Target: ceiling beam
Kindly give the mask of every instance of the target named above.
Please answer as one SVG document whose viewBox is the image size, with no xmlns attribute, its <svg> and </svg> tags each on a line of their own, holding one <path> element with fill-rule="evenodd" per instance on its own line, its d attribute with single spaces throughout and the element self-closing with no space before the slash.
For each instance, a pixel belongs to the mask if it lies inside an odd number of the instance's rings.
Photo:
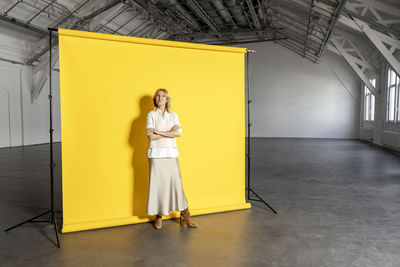
<svg viewBox="0 0 400 267">
<path fill-rule="evenodd" d="M 108 4 L 96 10 L 85 16 L 76 23 L 72 28 L 72 29 L 76 29 L 82 26 L 87 23 L 95 17 L 101 13 L 115 6 L 116 5 L 121 3 L 121 0 L 114 0 Z M 27 65 L 31 65 L 36 61 L 43 55 L 49 51 L 49 47 L 46 47 L 46 48 L 42 50 L 36 54 L 30 59 L 26 62 Z M 53 43 L 57 43 L 56 41 Z"/>
<path fill-rule="evenodd" d="M 400 76 L 400 63 L 393 55 L 394 50 L 389 50 L 385 45 L 385 43 L 391 46 L 395 45 L 396 47 L 400 47 L 400 41 L 389 36 L 384 39 L 380 36 L 385 35 L 376 31 L 370 28 L 368 24 L 356 18 L 352 18 L 353 20 L 365 34 L 369 40 L 373 43 L 376 48 L 380 53 L 386 60 L 393 70 Z M 390 42 L 387 41 L 389 38 Z"/>
<path fill-rule="evenodd" d="M 203 44 L 222 45 L 228 45 L 243 44 L 250 43 L 265 42 L 274 41 L 285 40 L 288 38 L 286 37 L 277 37 L 279 38 L 274 37 L 272 38 L 265 38 L 261 40 L 257 38 L 258 39 L 252 38 L 254 39 L 248 38 L 250 39 L 237 39 L 233 42 L 222 42 L 224 41 L 218 42 L 200 42 Z"/>
<path fill-rule="evenodd" d="M 187 24 L 194 28 L 198 31 L 201 31 L 201 26 L 190 13 L 188 13 L 184 7 L 176 0 L 169 0 L 170 4 L 173 6 L 177 13 L 181 17 L 185 20 Z"/>
<path fill-rule="evenodd" d="M 374 0 L 351 0 L 353 1 L 349 1 L 346 7 L 346 8 L 354 11 L 354 7 L 364 7 L 368 9 L 375 9 L 396 17 L 399 17 L 400 11 L 400 9 L 397 8 L 393 6 L 385 4 L 385 3 Z"/>
<path fill-rule="evenodd" d="M 348 53 L 349 48 L 345 47 L 346 43 L 351 45 L 353 47 L 349 49 L 355 50 L 354 49 L 356 48 L 353 43 L 349 40 L 347 40 L 343 37 L 338 35 L 334 35 L 330 40 L 331 43 L 338 51 L 343 57 L 350 66 L 355 72 L 361 80 L 376 97 L 379 96 L 379 93 L 369 80 L 365 73 L 364 72 L 367 68 L 366 69 L 364 65 L 360 67 L 354 59 L 357 58 L 352 55 Z M 361 58 L 360 59 L 367 63 L 360 53 L 357 55 Z M 374 71 L 375 73 L 375 70 L 371 70 Z"/>
<path fill-rule="evenodd" d="M 183 23 L 180 21 L 175 20 L 167 13 L 157 7 L 152 1 L 146 0 L 129 0 L 130 2 L 135 4 L 141 8 L 148 14 L 153 18 L 153 20 L 158 22 L 164 27 L 172 32 L 177 33 L 181 32 L 179 31 L 184 31 L 187 26 L 187 25 Z"/>
<path fill-rule="evenodd" d="M 340 1 L 334 13 L 327 32 L 324 39 L 320 50 L 317 56 L 319 57 L 320 56 L 324 53 L 326 46 L 330 38 L 334 28 L 339 18 L 339 17 L 343 10 L 347 2 L 347 0 L 338 0 Z"/>
<path fill-rule="evenodd" d="M 261 29 L 261 25 L 257 16 L 255 9 L 253 5 L 252 0 L 246 0 L 246 3 L 249 9 L 249 10 L 253 23 L 257 30 L 259 30 Z M 259 37 L 262 38 L 262 37 L 261 33 Z"/>
<path fill-rule="evenodd" d="M 189 6 L 202 21 L 208 25 L 211 30 L 215 32 L 221 37 L 222 37 L 222 35 L 218 26 L 211 18 L 206 12 L 200 5 L 197 1 L 191 0 L 186 0 L 187 5 Z"/>
<path fill-rule="evenodd" d="M 199 38 L 208 38 L 205 36 L 211 36 L 215 35 L 215 32 L 210 31 L 208 32 L 199 32 L 183 34 L 179 34 L 171 35 L 170 38 L 172 39 L 183 36 L 183 37 L 194 38 L 194 39 Z M 238 29 L 236 30 L 219 32 L 222 34 L 251 34 L 253 33 L 255 34 L 259 31 L 255 30 L 250 30 Z M 264 28 L 266 29 L 261 29 L 259 30 L 265 33 L 269 33 L 274 34 L 274 33 L 279 34 L 280 32 L 283 28 Z"/>
<path fill-rule="evenodd" d="M 32 24 L 29 24 L 23 21 L 9 16 L 4 14 L 0 14 L 0 20 L 4 21 L 8 23 L 27 30 L 34 32 L 43 36 L 47 36 L 48 35 L 48 31 L 45 29 L 39 27 Z"/>
<path fill-rule="evenodd" d="M 237 26 L 231 15 L 229 11 L 221 0 L 211 0 L 212 3 L 217 10 L 220 15 L 224 19 L 226 23 L 230 23 L 235 30 L 237 28 Z"/>
</svg>

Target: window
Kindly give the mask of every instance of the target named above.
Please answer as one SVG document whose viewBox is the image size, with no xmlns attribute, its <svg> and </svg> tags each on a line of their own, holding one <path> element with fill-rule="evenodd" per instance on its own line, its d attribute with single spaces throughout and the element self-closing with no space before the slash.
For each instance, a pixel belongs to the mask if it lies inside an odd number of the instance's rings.
<svg viewBox="0 0 400 267">
<path fill-rule="evenodd" d="M 375 97 L 365 84 L 364 86 L 364 121 L 374 121 L 375 99 Z M 376 80 L 374 79 L 373 79 L 369 81 L 371 82 L 371 83 L 375 88 L 376 84 Z"/>
<path fill-rule="evenodd" d="M 400 123 L 400 77 L 391 69 L 389 69 L 388 74 L 388 80 L 387 101 L 387 121 L 389 122 L 396 123 Z"/>
</svg>

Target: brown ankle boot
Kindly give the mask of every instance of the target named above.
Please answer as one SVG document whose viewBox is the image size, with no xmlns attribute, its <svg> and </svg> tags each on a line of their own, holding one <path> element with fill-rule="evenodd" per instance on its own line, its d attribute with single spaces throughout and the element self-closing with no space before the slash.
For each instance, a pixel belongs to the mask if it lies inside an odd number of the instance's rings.
<svg viewBox="0 0 400 267">
<path fill-rule="evenodd" d="M 156 219 L 153 225 L 155 229 L 159 230 L 160 228 L 161 230 L 162 224 L 162 216 L 160 215 L 156 215 Z"/>
<path fill-rule="evenodd" d="M 184 209 L 186 210 L 181 211 L 180 216 L 180 223 L 183 224 L 184 224 L 185 221 L 189 227 L 196 228 L 198 227 L 191 219 L 190 213 L 188 208 Z"/>
</svg>

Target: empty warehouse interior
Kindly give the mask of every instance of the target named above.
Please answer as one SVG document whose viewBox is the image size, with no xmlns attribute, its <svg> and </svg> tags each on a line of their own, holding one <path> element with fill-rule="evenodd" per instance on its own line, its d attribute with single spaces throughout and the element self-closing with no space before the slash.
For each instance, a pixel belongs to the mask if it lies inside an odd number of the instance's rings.
<svg viewBox="0 0 400 267">
<path fill-rule="evenodd" d="M 81 0 L 5 0 L 0 3 L 0 223 L 0 266 L 9 266 L 262 266 L 400 266 L 400 130 L 400 2 L 396 0 Z M 278 213 L 276 214 L 261 201 L 247 198 L 247 189 L 243 193 L 252 208 L 193 216 L 199 228 L 182 227 L 177 219 L 164 220 L 162 230 L 156 231 L 149 222 L 67 233 L 60 233 L 63 224 L 62 155 L 60 76 L 64 75 L 59 62 L 57 28 L 119 36 L 134 37 L 197 44 L 246 48 L 243 91 L 245 118 L 225 118 L 234 121 L 245 121 L 246 147 L 243 161 L 246 165 L 243 182 L 251 178 L 251 188 Z M 192 83 L 185 85 L 191 97 L 187 100 L 199 114 L 210 106 L 196 101 L 203 92 L 189 90 L 205 77 L 198 76 Z M 47 214 L 40 223 L 26 223 L 9 231 L 5 230 L 50 209 L 56 210 L 57 230 L 51 217 Z M 217 124 L 201 125 L 198 131 L 216 132 L 223 138 L 231 133 Z M 229 96 L 232 92 L 226 90 L 226 98 L 218 99 L 219 109 L 230 108 Z M 49 97 L 49 74 L 51 72 L 52 92 Z M 175 88 L 167 88 L 173 100 Z M 219 147 L 208 147 L 210 154 Z M 49 46 L 50 31 L 54 40 Z M 60 241 L 58 248 L 55 230 Z M 185 177 L 183 172 L 182 181 L 185 188 Z M 50 127 L 50 102 L 52 111 Z M 220 166 L 227 169 L 233 166 Z"/>
</svg>

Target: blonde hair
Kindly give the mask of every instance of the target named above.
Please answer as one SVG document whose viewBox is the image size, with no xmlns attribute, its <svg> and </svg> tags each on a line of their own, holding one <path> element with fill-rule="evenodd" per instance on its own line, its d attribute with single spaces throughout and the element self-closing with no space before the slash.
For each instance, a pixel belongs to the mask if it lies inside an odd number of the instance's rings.
<svg viewBox="0 0 400 267">
<path fill-rule="evenodd" d="M 165 104 L 165 108 L 169 113 L 170 109 L 170 96 L 167 90 L 163 88 L 159 88 L 159 90 L 158 88 L 154 94 L 153 99 L 153 104 L 155 108 L 155 111 L 158 107 L 158 106 L 156 102 L 156 97 L 159 92 L 163 92 L 167 99 L 166 106 Z"/>
</svg>

